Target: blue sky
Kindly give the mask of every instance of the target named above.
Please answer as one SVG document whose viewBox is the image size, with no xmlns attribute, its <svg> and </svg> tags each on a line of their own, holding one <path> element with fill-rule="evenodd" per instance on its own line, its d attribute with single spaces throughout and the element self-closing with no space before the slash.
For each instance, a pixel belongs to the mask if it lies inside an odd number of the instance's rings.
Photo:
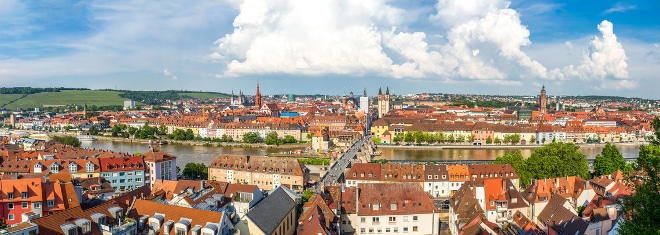
<svg viewBox="0 0 660 235">
<path fill-rule="evenodd" d="M 263 94 L 325 94 L 360 93 L 365 86 L 370 95 L 387 86 L 398 94 L 429 92 L 487 94 L 536 94 L 544 84 L 550 95 L 617 95 L 660 99 L 657 92 L 660 70 L 660 22 L 657 15 L 660 5 L 657 1 L 553 1 L 455 0 L 390 1 L 386 0 L 354 1 L 347 0 L 199 1 L 74 1 L 57 0 L 39 1 L 1 0 L 0 5 L 0 82 L 5 86 L 112 88 L 138 90 L 180 89 L 224 92 L 243 91 L 252 95 L 258 78 Z"/>
</svg>

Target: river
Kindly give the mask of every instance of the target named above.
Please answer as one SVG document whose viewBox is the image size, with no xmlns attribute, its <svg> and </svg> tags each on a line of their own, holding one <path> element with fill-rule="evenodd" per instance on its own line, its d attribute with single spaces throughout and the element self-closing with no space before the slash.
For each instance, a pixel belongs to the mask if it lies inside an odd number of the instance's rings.
<svg viewBox="0 0 660 235">
<path fill-rule="evenodd" d="M 506 153 L 515 152 L 519 148 L 480 148 L 458 149 L 436 148 L 390 148 L 382 147 L 377 150 L 382 152 L 381 158 L 391 160 L 415 160 L 422 161 L 445 160 L 491 160 Z M 268 153 L 278 153 L 291 151 L 298 148 L 249 148 L 227 147 L 192 146 L 190 145 L 161 145 L 160 150 L 171 154 L 177 156 L 177 163 L 181 168 L 190 162 L 209 164 L 218 154 L 264 155 Z M 105 149 L 115 151 L 132 153 L 149 151 L 148 145 L 143 143 L 117 142 L 98 140 L 100 141 L 83 142 L 82 147 L 90 148 Z M 634 158 L 638 156 L 639 152 L 639 146 L 631 144 L 617 146 L 625 158 L 629 157 Z M 602 151 L 603 145 L 583 145 L 580 149 L 589 159 L 593 158 Z M 526 148 L 521 149 L 523 157 L 529 157 L 534 149 Z"/>
</svg>

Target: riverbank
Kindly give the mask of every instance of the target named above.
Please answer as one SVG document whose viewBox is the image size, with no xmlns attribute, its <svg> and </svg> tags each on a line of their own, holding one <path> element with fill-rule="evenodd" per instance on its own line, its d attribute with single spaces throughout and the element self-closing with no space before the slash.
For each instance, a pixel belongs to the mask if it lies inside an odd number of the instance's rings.
<svg viewBox="0 0 660 235">
<path fill-rule="evenodd" d="M 390 149 L 388 148 L 399 149 L 534 149 L 543 147 L 545 145 L 418 145 L 377 145 L 378 148 L 383 148 Z M 617 147 L 622 146 L 628 147 L 633 146 L 638 146 L 647 145 L 649 142 L 629 142 L 627 143 L 614 143 Z M 593 143 L 589 144 L 576 144 L 582 148 L 601 148 L 607 144 L 603 143 L 596 144 Z"/>
<path fill-rule="evenodd" d="M 304 149 L 310 145 L 307 143 L 286 144 L 278 145 L 267 145 L 263 143 L 251 143 L 229 142 L 221 142 L 219 143 L 207 141 L 174 140 L 161 140 L 163 141 L 167 141 L 167 145 L 185 145 L 194 146 L 217 147 L 225 147 L 248 148 L 279 148 L 284 149 L 299 148 Z M 123 142 L 124 143 L 139 143 L 148 144 L 149 140 L 145 139 L 137 139 L 117 137 L 103 136 L 93 136 L 99 141 Z M 56 134 L 52 134 L 50 135 L 65 136 L 65 135 L 72 136 L 78 136 L 74 134 L 64 134 L 58 133 Z"/>
</svg>

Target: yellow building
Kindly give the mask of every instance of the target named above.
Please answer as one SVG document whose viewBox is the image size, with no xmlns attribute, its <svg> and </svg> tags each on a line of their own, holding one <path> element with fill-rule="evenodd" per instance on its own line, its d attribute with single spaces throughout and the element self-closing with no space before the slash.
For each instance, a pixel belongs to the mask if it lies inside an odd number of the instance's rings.
<svg viewBox="0 0 660 235">
<path fill-rule="evenodd" d="M 294 158 L 287 158 L 260 156 L 237 155 L 221 154 L 208 165 L 208 180 L 214 180 L 223 181 L 231 183 L 244 183 L 256 185 L 260 188 L 266 190 L 274 189 L 281 185 L 283 185 L 296 191 L 303 191 L 306 182 L 309 180 L 309 169 L 303 164 L 299 162 Z"/>
</svg>

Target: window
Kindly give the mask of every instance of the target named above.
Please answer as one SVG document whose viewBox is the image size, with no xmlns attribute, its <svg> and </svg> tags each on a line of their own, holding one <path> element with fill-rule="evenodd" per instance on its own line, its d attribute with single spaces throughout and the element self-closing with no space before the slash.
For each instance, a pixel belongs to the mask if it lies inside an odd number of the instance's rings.
<svg viewBox="0 0 660 235">
<path fill-rule="evenodd" d="M 142 172 L 141 171 L 137 171 L 136 170 L 135 175 L 142 175 Z"/>
<path fill-rule="evenodd" d="M 377 233 L 382 233 L 382 228 L 378 227 L 377 229 Z"/>
<path fill-rule="evenodd" d="M 397 208 L 397 204 L 396 203 L 392 203 L 390 207 L 391 207 L 391 210 L 396 210 Z"/>
<path fill-rule="evenodd" d="M 117 180 L 112 180 L 112 183 L 115 184 L 117 183 Z"/>
<path fill-rule="evenodd" d="M 75 163 L 71 163 L 69 166 L 69 172 L 72 173 L 73 173 L 77 172 L 77 165 Z"/>
<path fill-rule="evenodd" d="M 431 175 L 427 175 L 429 176 L 426 178 L 431 179 L 432 179 L 432 176 Z"/>
<path fill-rule="evenodd" d="M 367 231 L 366 230 L 365 228 L 360 228 L 360 233 L 363 234 Z"/>
<path fill-rule="evenodd" d="M 8 193 L 7 194 L 8 200 L 13 200 L 14 198 L 14 193 L 12 192 Z"/>
<path fill-rule="evenodd" d="M 393 229 L 393 233 L 398 233 L 398 227 L 394 227 Z"/>
<path fill-rule="evenodd" d="M 28 193 L 27 192 L 23 192 L 22 191 L 21 196 L 23 199 L 27 199 L 28 197 Z"/>
<path fill-rule="evenodd" d="M 389 217 L 389 222 L 396 222 L 396 217 L 392 216 Z"/>
<path fill-rule="evenodd" d="M 446 179 L 446 175 L 442 175 L 442 179 Z"/>
<path fill-rule="evenodd" d="M 403 227 L 403 232 L 406 233 L 409 231 L 408 227 Z"/>
<path fill-rule="evenodd" d="M 128 183 L 132 183 L 133 181 L 133 179 L 128 179 Z"/>
<path fill-rule="evenodd" d="M 372 217 L 372 222 L 375 223 L 379 223 L 379 217 Z"/>
<path fill-rule="evenodd" d="M 86 165 L 86 171 L 89 172 L 93 172 L 94 170 L 94 164 L 90 162 Z"/>
<path fill-rule="evenodd" d="M 7 206 L 8 204 L 8 208 L 9 210 L 14 209 L 14 203 L 8 203 Z"/>
<path fill-rule="evenodd" d="M 186 235 L 186 231 L 182 228 L 177 228 L 176 231 L 176 235 Z"/>
<path fill-rule="evenodd" d="M 27 209 L 29 207 L 29 203 L 27 202 L 22 202 L 22 207 L 23 209 Z"/>
<path fill-rule="evenodd" d="M 413 216 L 413 221 L 418 221 L 418 216 Z"/>
<path fill-rule="evenodd" d="M 413 230 L 412 228 L 413 232 L 417 232 L 418 230 L 418 226 L 413 226 Z"/>
<path fill-rule="evenodd" d="M 373 210 L 379 210 L 380 206 L 380 204 L 374 204 L 373 206 Z"/>
<path fill-rule="evenodd" d="M 9 220 L 14 220 L 14 215 L 13 214 L 9 214 L 8 217 Z"/>
<path fill-rule="evenodd" d="M 365 217 L 361 217 L 360 220 L 361 223 L 365 223 L 366 221 Z"/>
<path fill-rule="evenodd" d="M 408 216 L 403 216 L 403 222 L 408 222 Z"/>
<path fill-rule="evenodd" d="M 140 178 L 135 178 L 135 182 L 142 182 L 142 179 Z"/>
<path fill-rule="evenodd" d="M 41 207 L 41 202 L 34 202 L 33 204 L 33 208 L 36 209 L 40 209 Z"/>
<path fill-rule="evenodd" d="M 52 164 L 49 169 L 51 169 L 49 170 L 53 173 L 58 173 L 59 168 L 57 164 Z"/>
<path fill-rule="evenodd" d="M 373 228 L 369 228 L 369 233 L 374 233 L 374 229 Z"/>
<path fill-rule="evenodd" d="M 132 176 L 133 174 L 133 172 L 128 172 L 127 174 L 128 176 Z"/>
<path fill-rule="evenodd" d="M 385 230 L 386 233 L 390 233 L 391 231 L 392 230 L 388 227 L 386 227 Z"/>
<path fill-rule="evenodd" d="M 54 200 L 48 200 L 47 203 L 48 207 L 53 207 L 54 205 Z"/>
</svg>

